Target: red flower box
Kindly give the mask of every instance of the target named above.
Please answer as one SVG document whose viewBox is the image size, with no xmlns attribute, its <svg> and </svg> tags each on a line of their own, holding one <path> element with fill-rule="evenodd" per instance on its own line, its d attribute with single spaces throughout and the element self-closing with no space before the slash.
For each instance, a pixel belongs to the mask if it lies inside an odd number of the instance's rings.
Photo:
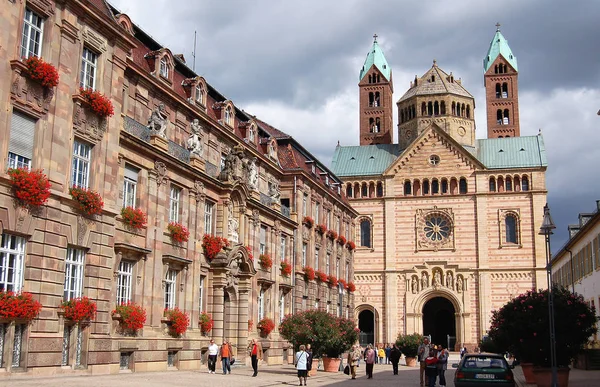
<svg viewBox="0 0 600 387">
<path fill-rule="evenodd" d="M 313 218 L 308 216 L 305 216 L 302 221 L 303 224 L 310 228 L 311 228 L 314 226 L 314 222 L 315 223 Z"/>
<path fill-rule="evenodd" d="M 213 319 L 212 319 L 211 315 L 205 312 L 201 312 L 199 318 L 199 324 L 202 333 L 207 333 L 211 331 L 213 327 L 214 323 Z"/>
<path fill-rule="evenodd" d="M 347 288 L 349 292 L 355 292 L 356 288 L 355 284 L 351 281 L 350 283 L 349 281 Z"/>
<path fill-rule="evenodd" d="M 336 277 L 332 275 L 328 276 L 328 281 L 330 286 L 332 287 L 336 287 L 338 285 L 338 281 Z"/>
<path fill-rule="evenodd" d="M 352 241 L 348 241 L 346 245 L 346 246 L 350 251 L 355 250 L 356 246 L 354 242 Z"/>
<path fill-rule="evenodd" d="M 291 275 L 292 271 L 292 266 L 288 260 L 285 260 L 281 262 L 281 273 L 284 277 L 288 277 Z"/>
<path fill-rule="evenodd" d="M 346 238 L 344 236 L 340 235 L 339 237 L 338 235 L 337 242 L 342 246 L 344 246 L 347 242 Z"/>
<path fill-rule="evenodd" d="M 268 336 L 274 328 L 275 324 L 272 319 L 266 317 L 262 319 L 258 323 L 257 327 L 263 337 Z"/>
<path fill-rule="evenodd" d="M 311 267 L 307 266 L 303 268 L 303 270 L 305 277 L 306 280 L 314 280 L 315 278 L 315 270 Z"/>
<path fill-rule="evenodd" d="M 168 321 L 170 335 L 179 336 L 186 332 L 190 322 L 189 315 L 177 308 L 171 309 L 165 309 L 165 316 Z"/>
<path fill-rule="evenodd" d="M 63 310 L 65 319 L 67 319 L 77 323 L 94 320 L 96 316 L 97 308 L 96 303 L 91 300 L 87 297 L 82 297 L 80 298 L 76 298 L 69 301 L 63 302 L 60 307 Z"/>
<path fill-rule="evenodd" d="M 338 236 L 336 232 L 332 230 L 328 230 L 327 233 L 327 237 L 333 240 L 336 240 L 337 236 Z"/>
<path fill-rule="evenodd" d="M 121 209 L 121 214 L 123 222 L 131 228 L 136 230 L 141 229 L 145 226 L 147 221 L 147 217 L 145 213 L 140 209 L 139 209 L 129 206 Z"/>
<path fill-rule="evenodd" d="M 229 242 L 226 238 L 214 236 L 210 234 L 204 234 L 202 245 L 205 257 L 206 257 L 207 261 L 212 261 L 221 250 L 225 247 L 229 246 Z M 248 251 L 249 255 L 250 253 L 249 249 Z"/>
<path fill-rule="evenodd" d="M 259 257 L 259 263 L 262 268 L 266 270 L 270 269 L 271 268 L 273 263 L 271 257 L 267 254 L 261 254 Z"/>
<path fill-rule="evenodd" d="M 59 81 L 59 76 L 56 68 L 52 64 L 45 62 L 43 59 L 33 56 L 25 60 L 24 63 L 26 66 L 26 76 L 36 82 L 40 83 L 43 87 L 52 88 L 58 85 Z"/>
<path fill-rule="evenodd" d="M 43 306 L 36 300 L 34 300 L 32 294 L 25 292 L 19 293 L 15 293 L 11 291 L 0 291 L 0 318 L 12 320 L 23 320 L 30 321 L 37 317 Z"/>
<path fill-rule="evenodd" d="M 316 271 L 315 274 L 317 278 L 319 281 L 324 283 L 327 282 L 328 278 L 327 274 L 319 271 Z"/>
<path fill-rule="evenodd" d="M 8 169 L 14 194 L 20 204 L 28 208 L 41 206 L 47 201 L 50 196 L 50 184 L 46 175 L 40 170 L 31 170 L 24 168 Z"/>
<path fill-rule="evenodd" d="M 179 223 L 171 222 L 168 226 L 168 230 L 171 238 L 173 242 L 180 244 L 189 241 L 189 231 L 186 227 Z"/>
<path fill-rule="evenodd" d="M 347 289 L 348 285 L 346 281 L 343 279 L 339 279 L 338 282 L 339 285 L 340 283 L 343 287 L 343 289 Z"/>
<path fill-rule="evenodd" d="M 128 302 L 126 304 L 122 304 L 117 306 L 111 313 L 112 316 L 119 315 L 121 319 L 120 324 L 121 328 L 131 331 L 136 331 L 143 328 L 146 321 L 146 311 L 140 306 L 134 303 Z"/>
<path fill-rule="evenodd" d="M 85 188 L 77 187 L 73 187 L 69 189 L 69 193 L 74 200 L 78 202 L 79 210 L 83 213 L 88 216 L 96 215 L 101 213 L 104 205 L 103 201 L 100 195 L 96 192 Z"/>
<path fill-rule="evenodd" d="M 323 234 L 325 233 L 327 229 L 325 225 L 324 224 L 320 224 L 316 226 L 315 229 L 318 233 Z"/>
<path fill-rule="evenodd" d="M 99 116 L 103 118 L 114 115 L 114 111 L 113 106 L 109 98 L 108 98 L 98 91 L 95 91 L 91 89 L 86 89 L 80 88 L 80 95 L 89 106 L 92 111 Z"/>
</svg>

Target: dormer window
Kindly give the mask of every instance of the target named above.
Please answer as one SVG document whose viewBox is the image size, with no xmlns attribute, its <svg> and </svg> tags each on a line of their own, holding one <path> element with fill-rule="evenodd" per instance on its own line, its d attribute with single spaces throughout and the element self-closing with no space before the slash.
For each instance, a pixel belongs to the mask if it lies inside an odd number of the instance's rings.
<svg viewBox="0 0 600 387">
<path fill-rule="evenodd" d="M 312 165 L 311 166 L 311 171 L 314 175 L 316 173 L 316 169 L 314 164 Z"/>
<path fill-rule="evenodd" d="M 224 123 L 230 126 L 232 126 L 233 122 L 233 111 L 231 106 L 227 106 L 225 110 L 224 117 Z"/>
<path fill-rule="evenodd" d="M 254 142 L 255 140 L 255 129 L 254 125 L 251 125 L 249 128 L 248 135 L 248 139 L 250 142 Z"/>
<path fill-rule="evenodd" d="M 205 105 L 204 98 L 204 90 L 202 85 L 201 84 L 197 84 L 195 88 L 195 102 L 201 105 Z"/>
<path fill-rule="evenodd" d="M 167 59 L 164 57 L 160 59 L 160 63 L 159 72 L 160 76 L 166 79 L 169 79 L 169 68 L 167 63 Z"/>
</svg>

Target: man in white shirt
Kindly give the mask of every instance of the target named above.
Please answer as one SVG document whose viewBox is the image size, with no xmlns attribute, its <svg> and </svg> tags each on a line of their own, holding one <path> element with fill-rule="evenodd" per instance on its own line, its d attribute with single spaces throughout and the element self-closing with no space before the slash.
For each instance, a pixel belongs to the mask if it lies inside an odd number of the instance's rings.
<svg viewBox="0 0 600 387">
<path fill-rule="evenodd" d="M 219 347 L 215 344 L 213 339 L 210 340 L 210 344 L 208 347 L 208 365 L 209 371 L 208 370 L 209 375 L 210 373 L 215 374 L 215 370 L 217 357 L 219 351 Z"/>
</svg>

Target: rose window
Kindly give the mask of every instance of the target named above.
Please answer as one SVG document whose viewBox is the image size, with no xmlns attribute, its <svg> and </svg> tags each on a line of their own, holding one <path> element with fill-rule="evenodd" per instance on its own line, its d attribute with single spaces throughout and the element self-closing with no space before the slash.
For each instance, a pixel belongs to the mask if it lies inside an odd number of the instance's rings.
<svg viewBox="0 0 600 387">
<path fill-rule="evenodd" d="M 425 220 L 424 228 L 423 228 L 425 236 L 429 239 L 434 242 L 440 242 L 445 239 L 450 235 L 451 225 L 449 221 L 443 216 L 439 214 L 434 214 L 428 216 Z"/>
</svg>

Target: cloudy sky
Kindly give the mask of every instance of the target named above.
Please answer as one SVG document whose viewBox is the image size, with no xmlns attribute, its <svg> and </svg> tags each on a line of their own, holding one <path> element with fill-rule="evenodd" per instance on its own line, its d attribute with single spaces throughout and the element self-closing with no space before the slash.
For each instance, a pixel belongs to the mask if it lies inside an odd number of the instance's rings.
<svg viewBox="0 0 600 387">
<path fill-rule="evenodd" d="M 259 117 L 293 136 L 329 166 L 336 143 L 358 145 L 358 75 L 375 33 L 393 71 L 395 102 L 406 91 L 411 80 L 427 71 L 435 58 L 441 68 L 461 78 L 465 87 L 476 97 L 477 138 L 485 138 L 486 131 L 482 60 L 486 53 L 498 22 L 518 61 L 521 135 L 535 135 L 541 128 L 546 144 L 549 162 L 547 181 L 551 211 L 558 228 L 552 242 L 554 252 L 567 240 L 566 224 L 576 223 L 578 212 L 592 212 L 600 195 L 600 179 L 596 167 L 600 153 L 597 149 L 600 138 L 600 66 L 598 1 L 580 0 L 570 3 L 554 0 L 503 0 L 500 7 L 492 5 L 499 2 L 474 0 L 430 1 L 380 0 L 376 2 L 307 0 L 211 0 L 195 1 L 173 0 L 109 0 L 113 5 L 130 16 L 137 25 L 175 53 L 183 53 L 191 67 L 194 35 L 197 30 L 196 71 L 237 106 Z"/>
</svg>

